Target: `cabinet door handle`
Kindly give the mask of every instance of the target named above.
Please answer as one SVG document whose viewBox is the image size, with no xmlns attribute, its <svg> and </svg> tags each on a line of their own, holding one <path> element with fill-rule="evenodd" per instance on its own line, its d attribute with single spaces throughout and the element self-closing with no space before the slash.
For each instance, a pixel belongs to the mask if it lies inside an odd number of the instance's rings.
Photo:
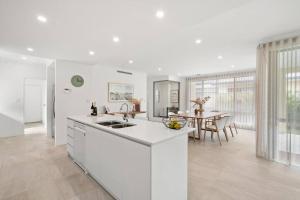
<svg viewBox="0 0 300 200">
<path fill-rule="evenodd" d="M 79 131 L 81 133 L 85 133 L 86 131 L 82 129 L 75 127 L 74 126 L 74 130 Z"/>
<path fill-rule="evenodd" d="M 74 139 L 74 137 L 68 134 L 67 136 L 72 139 Z"/>
</svg>

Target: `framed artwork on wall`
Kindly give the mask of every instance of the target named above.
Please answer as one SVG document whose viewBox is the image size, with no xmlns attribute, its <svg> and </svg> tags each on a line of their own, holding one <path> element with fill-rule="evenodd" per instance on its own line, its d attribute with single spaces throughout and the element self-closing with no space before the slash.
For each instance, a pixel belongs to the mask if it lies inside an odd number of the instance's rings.
<svg viewBox="0 0 300 200">
<path fill-rule="evenodd" d="M 108 83 L 108 97 L 109 102 L 119 102 L 130 101 L 133 99 L 134 95 L 134 87 L 132 84 L 122 83 L 110 83 L 112 82 Z"/>
</svg>

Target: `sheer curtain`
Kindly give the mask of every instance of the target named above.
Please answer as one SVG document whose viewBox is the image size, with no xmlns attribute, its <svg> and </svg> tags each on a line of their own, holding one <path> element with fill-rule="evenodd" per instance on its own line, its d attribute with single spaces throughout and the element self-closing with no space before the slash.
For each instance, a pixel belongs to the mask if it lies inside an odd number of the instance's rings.
<svg viewBox="0 0 300 200">
<path fill-rule="evenodd" d="M 235 118 L 240 127 L 254 130 L 255 128 L 255 90 L 256 84 L 255 75 L 251 74 L 253 75 L 238 77 L 235 80 Z"/>
<path fill-rule="evenodd" d="M 190 99 L 195 99 L 201 97 L 209 96 L 212 98 L 203 106 L 206 111 L 218 110 L 232 114 L 236 123 L 238 127 L 242 128 L 253 129 L 255 128 L 255 71 L 245 71 L 243 72 L 237 72 L 222 74 L 218 74 L 206 76 L 191 77 L 187 79 L 188 91 L 189 92 L 187 100 L 188 104 L 187 106 L 192 113 L 193 111 L 192 105 L 190 103 Z"/>
<path fill-rule="evenodd" d="M 256 97 L 257 105 L 257 139 L 256 144 L 257 156 L 263 157 L 267 159 L 282 162 L 291 165 L 300 165 L 300 42 L 299 37 L 296 37 L 259 45 L 257 49 L 257 93 Z"/>
</svg>

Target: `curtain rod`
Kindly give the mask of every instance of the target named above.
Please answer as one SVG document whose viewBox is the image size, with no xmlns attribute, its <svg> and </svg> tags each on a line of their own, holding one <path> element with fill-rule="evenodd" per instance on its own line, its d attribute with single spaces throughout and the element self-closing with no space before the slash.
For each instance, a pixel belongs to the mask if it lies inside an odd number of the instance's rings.
<svg viewBox="0 0 300 200">
<path fill-rule="evenodd" d="M 194 80 L 204 78 L 212 78 L 225 77 L 236 76 L 240 76 L 244 74 L 246 75 L 247 74 L 256 73 L 256 69 L 250 69 L 246 70 L 243 70 L 227 72 L 218 73 L 204 74 L 199 74 L 194 76 L 186 77 L 187 80 Z"/>
<path fill-rule="evenodd" d="M 259 42 L 259 45 L 262 45 L 274 42 L 287 40 L 292 39 L 296 39 L 300 37 L 300 30 L 295 32 L 284 34 L 286 35 L 279 35 L 271 37 L 264 39 Z"/>
</svg>

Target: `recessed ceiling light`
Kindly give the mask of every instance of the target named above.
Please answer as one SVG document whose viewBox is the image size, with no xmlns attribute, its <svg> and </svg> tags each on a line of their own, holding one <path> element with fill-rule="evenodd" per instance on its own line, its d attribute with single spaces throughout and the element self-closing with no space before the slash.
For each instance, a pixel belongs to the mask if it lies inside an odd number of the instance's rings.
<svg viewBox="0 0 300 200">
<path fill-rule="evenodd" d="M 199 44 L 203 42 L 202 41 L 201 39 L 196 39 L 195 42 L 195 44 Z"/>
<path fill-rule="evenodd" d="M 27 60 L 27 57 L 26 56 L 22 56 L 21 59 L 23 60 Z"/>
<path fill-rule="evenodd" d="M 115 36 L 113 38 L 113 42 L 118 43 L 120 41 L 119 37 Z"/>
<path fill-rule="evenodd" d="M 159 9 L 156 13 L 156 17 L 161 19 L 162 18 L 163 18 L 165 14 L 164 11 L 160 10 Z"/>
<path fill-rule="evenodd" d="M 220 55 L 216 58 L 221 59 L 223 59 L 223 57 L 224 56 Z"/>
<path fill-rule="evenodd" d="M 37 20 L 43 23 L 46 23 L 47 22 L 47 18 L 45 16 L 39 15 L 37 16 Z"/>
<path fill-rule="evenodd" d="M 29 47 L 28 46 L 27 51 L 32 52 L 34 51 L 34 49 Z"/>
<path fill-rule="evenodd" d="M 130 63 L 128 64 L 133 64 L 134 61 L 132 60 L 127 61 Z"/>
<path fill-rule="evenodd" d="M 95 52 L 93 51 L 89 51 L 90 56 L 91 55 L 95 55 Z"/>
<path fill-rule="evenodd" d="M 235 65 L 231 65 L 231 68 L 235 68 Z"/>
<path fill-rule="evenodd" d="M 162 68 L 160 67 L 159 66 L 158 71 L 162 71 Z"/>
</svg>

